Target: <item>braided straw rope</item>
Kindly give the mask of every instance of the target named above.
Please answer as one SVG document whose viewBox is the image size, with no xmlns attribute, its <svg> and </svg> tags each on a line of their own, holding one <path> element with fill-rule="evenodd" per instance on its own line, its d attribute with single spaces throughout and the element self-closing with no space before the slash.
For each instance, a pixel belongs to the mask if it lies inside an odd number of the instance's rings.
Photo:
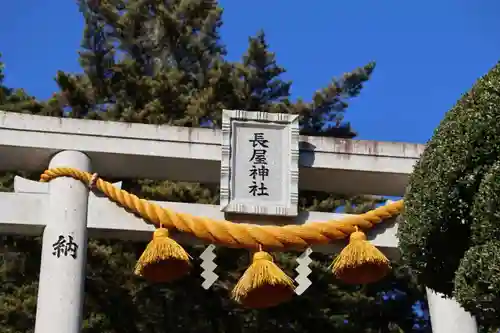
<svg viewBox="0 0 500 333">
<path fill-rule="evenodd" d="M 363 214 L 348 216 L 339 221 L 331 220 L 324 222 L 314 222 L 301 225 L 286 225 L 282 226 L 245 224 L 194 216 L 187 214 L 176 212 L 140 198 L 123 190 L 117 188 L 110 183 L 99 178 L 95 179 L 92 174 L 72 168 L 63 167 L 46 170 L 41 176 L 41 182 L 47 182 L 59 177 L 70 177 L 82 181 L 87 185 L 92 182 L 94 188 L 102 192 L 112 201 L 144 219 L 156 225 L 190 234 L 206 242 L 236 248 L 257 249 L 261 246 L 268 248 L 282 249 L 289 248 L 304 248 L 317 244 L 325 244 L 335 240 L 345 239 L 358 228 L 362 229 L 369 229 L 389 218 L 399 215 L 403 208 L 403 200 L 397 201 L 375 209 Z"/>
</svg>

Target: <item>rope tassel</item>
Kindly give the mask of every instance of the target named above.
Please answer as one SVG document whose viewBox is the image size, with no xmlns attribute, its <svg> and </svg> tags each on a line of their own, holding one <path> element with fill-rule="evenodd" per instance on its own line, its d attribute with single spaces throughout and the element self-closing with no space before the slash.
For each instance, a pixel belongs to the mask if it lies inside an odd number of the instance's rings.
<svg viewBox="0 0 500 333">
<path fill-rule="evenodd" d="M 367 284 L 379 281 L 387 275 L 390 270 L 390 263 L 383 253 L 370 243 L 367 239 L 365 234 L 356 227 L 356 231 L 350 235 L 349 243 L 334 260 L 333 265 L 333 272 L 336 277 L 342 281 L 349 284 Z"/>
<path fill-rule="evenodd" d="M 138 260 L 135 269 L 135 274 L 144 278 L 152 282 L 158 283 L 169 282 L 176 280 L 187 274 L 191 267 L 190 262 L 190 257 L 182 247 L 176 241 L 169 237 L 168 229 L 160 227 L 154 231 L 153 238 L 147 246 L 145 250 Z"/>
<path fill-rule="evenodd" d="M 252 263 L 240 279 L 232 292 L 232 298 L 237 302 L 249 308 L 263 308 L 272 307 L 289 300 L 293 297 L 295 288 L 293 280 L 288 276 L 273 262 L 273 257 L 268 253 L 260 250 L 253 255 Z"/>
</svg>

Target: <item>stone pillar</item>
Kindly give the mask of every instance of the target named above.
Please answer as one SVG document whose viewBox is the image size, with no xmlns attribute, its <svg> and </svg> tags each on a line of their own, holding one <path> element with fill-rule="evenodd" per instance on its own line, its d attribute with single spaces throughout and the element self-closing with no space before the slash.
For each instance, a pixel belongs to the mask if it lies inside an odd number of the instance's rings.
<svg viewBox="0 0 500 333">
<path fill-rule="evenodd" d="M 36 318 L 35 333 L 79 333 L 81 329 L 84 294 L 85 271 L 87 244 L 87 215 L 89 191 L 87 186 L 81 182 L 68 177 L 62 177 L 52 180 L 49 184 L 49 202 L 43 213 L 46 224 L 43 234 L 43 241 Z M 62 167 L 73 167 L 83 171 L 91 171 L 90 160 L 87 155 L 77 151 L 64 151 L 55 155 L 50 162 L 49 168 Z"/>
<path fill-rule="evenodd" d="M 467 333 L 478 333 L 477 323 L 474 317 L 463 309 L 454 299 L 448 299 L 428 288 L 426 288 L 430 318 L 433 333 L 450 333 L 454 332 Z"/>
</svg>

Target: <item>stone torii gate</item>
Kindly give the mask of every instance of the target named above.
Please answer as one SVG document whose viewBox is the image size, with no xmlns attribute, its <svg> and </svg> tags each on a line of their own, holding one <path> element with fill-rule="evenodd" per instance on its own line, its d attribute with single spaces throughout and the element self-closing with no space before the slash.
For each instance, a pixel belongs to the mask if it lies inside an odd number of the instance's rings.
<svg viewBox="0 0 500 333">
<path fill-rule="evenodd" d="M 222 130 L 203 129 L 43 117 L 0 111 L 0 170 L 38 171 L 50 168 L 70 167 L 89 172 L 96 172 L 103 177 L 163 179 L 221 184 L 221 206 L 164 202 L 156 202 L 161 206 L 180 212 L 222 220 L 231 214 L 243 214 L 257 222 L 264 216 L 279 216 L 297 224 L 333 219 L 344 214 L 309 212 L 298 213 L 296 208 L 298 189 L 354 194 L 364 193 L 394 196 L 402 196 L 413 165 L 425 147 L 415 144 L 352 140 L 299 136 L 296 117 L 287 115 L 225 110 Z M 43 237 L 35 333 L 76 333 L 81 331 L 85 258 L 88 237 L 111 238 L 125 240 L 148 240 L 155 228 L 112 203 L 106 198 L 92 192 L 82 183 L 72 178 L 57 178 L 47 184 L 16 177 L 13 193 L 0 193 L 0 233 Z M 476 321 L 453 300 L 444 298 L 428 289 L 427 293 L 433 333 L 477 333 Z M 273 158 L 268 171 L 280 175 L 268 178 L 267 184 L 253 183 L 247 172 L 256 165 L 238 158 L 256 153 L 247 139 L 250 134 L 256 139 L 277 143 L 266 152 Z M 396 225 L 389 225 L 385 230 L 368 233 L 368 239 L 389 256 L 397 259 Z M 297 294 L 301 294 L 310 284 L 307 254 L 311 251 L 336 251 L 335 246 L 314 247 L 298 258 Z M 214 258 L 210 245 L 204 255 L 204 288 L 208 288 L 216 280 Z M 62 255 L 53 246 L 59 242 L 69 243 L 69 253 Z M 253 191 L 271 190 L 264 200 L 248 191 L 249 185 Z"/>
</svg>

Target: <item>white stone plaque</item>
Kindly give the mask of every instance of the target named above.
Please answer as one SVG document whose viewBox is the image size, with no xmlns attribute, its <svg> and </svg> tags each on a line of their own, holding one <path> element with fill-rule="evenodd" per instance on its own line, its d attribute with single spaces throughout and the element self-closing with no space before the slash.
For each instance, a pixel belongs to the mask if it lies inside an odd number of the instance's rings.
<svg viewBox="0 0 500 333">
<path fill-rule="evenodd" d="M 298 115 L 232 110 L 223 110 L 222 134 L 221 181 L 220 198 L 221 210 L 225 212 L 265 215 L 297 216 L 298 191 L 298 163 L 299 155 L 298 144 L 299 136 Z"/>
</svg>

